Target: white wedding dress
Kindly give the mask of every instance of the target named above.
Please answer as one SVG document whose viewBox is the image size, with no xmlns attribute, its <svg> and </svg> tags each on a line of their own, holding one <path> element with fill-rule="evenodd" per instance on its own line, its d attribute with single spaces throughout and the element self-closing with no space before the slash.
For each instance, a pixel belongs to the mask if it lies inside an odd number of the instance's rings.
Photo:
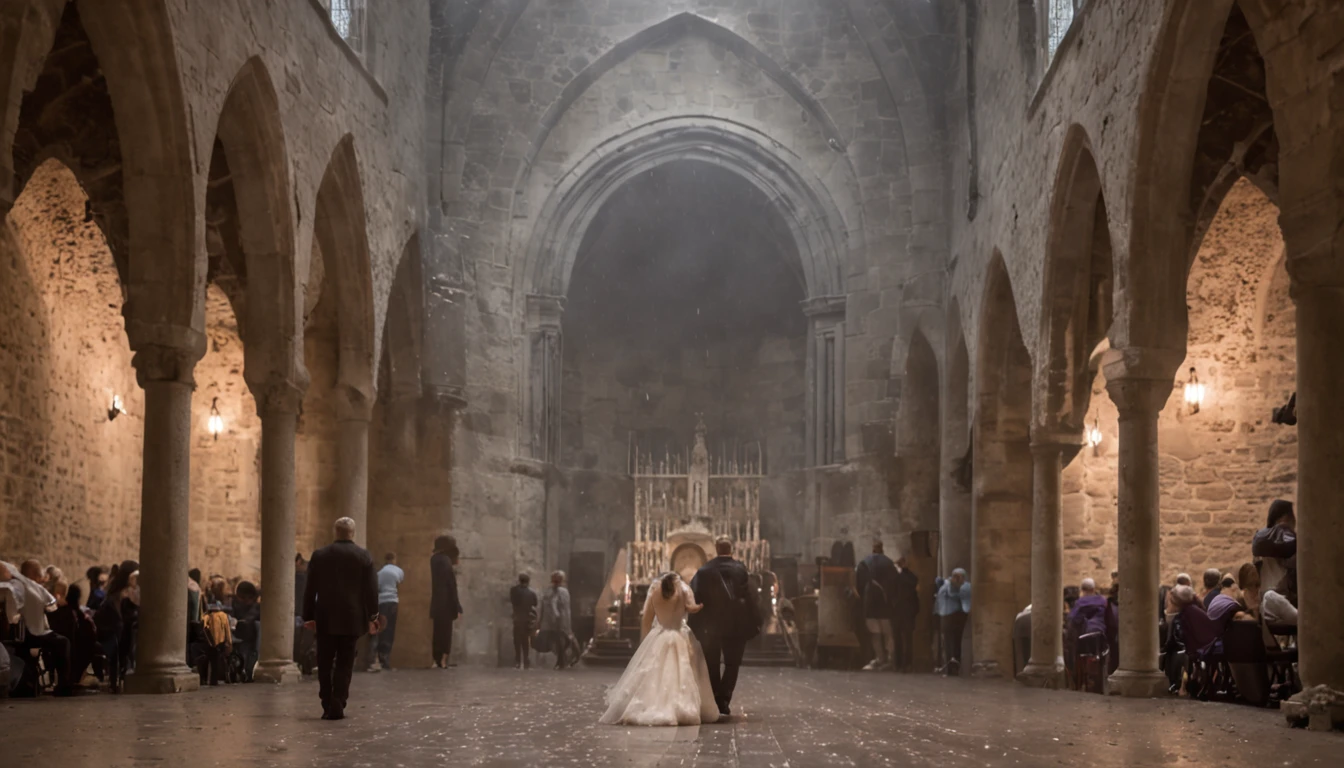
<svg viewBox="0 0 1344 768">
<path fill-rule="evenodd" d="M 677 726 L 716 722 L 720 716 L 710 684 L 707 665 L 701 645 L 686 623 L 687 614 L 699 609 L 689 588 L 684 582 L 678 581 L 678 588 L 670 599 L 662 598 L 659 582 L 655 581 L 651 586 L 643 615 L 644 638 L 620 679 L 607 693 L 608 707 L 600 723 L 651 726 Z"/>
</svg>

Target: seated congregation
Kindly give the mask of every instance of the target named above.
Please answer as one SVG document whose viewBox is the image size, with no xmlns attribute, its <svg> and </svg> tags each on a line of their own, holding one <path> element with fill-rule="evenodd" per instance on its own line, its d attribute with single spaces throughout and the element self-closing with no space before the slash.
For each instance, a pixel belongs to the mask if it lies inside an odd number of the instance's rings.
<svg viewBox="0 0 1344 768">
<path fill-rule="evenodd" d="M 1302 689 L 1297 670 L 1297 614 L 1296 523 L 1292 502 L 1278 499 L 1271 504 L 1265 527 L 1257 531 L 1249 545 L 1250 560 L 1231 570 L 1206 569 L 1198 589 L 1188 574 L 1182 572 L 1159 592 L 1160 667 L 1169 681 L 1169 693 L 1200 699 L 1238 702 L 1259 706 L 1276 706 Z M 1103 693 L 1119 661 L 1119 614 L 1125 610 L 1122 586 L 1113 574 L 1113 582 L 1103 593 L 1091 577 L 1064 589 L 1063 641 L 1065 666 L 1070 688 Z M 1031 605 L 1018 615 L 1014 630 L 1015 673 L 1026 667 L 1030 647 Z"/>
</svg>

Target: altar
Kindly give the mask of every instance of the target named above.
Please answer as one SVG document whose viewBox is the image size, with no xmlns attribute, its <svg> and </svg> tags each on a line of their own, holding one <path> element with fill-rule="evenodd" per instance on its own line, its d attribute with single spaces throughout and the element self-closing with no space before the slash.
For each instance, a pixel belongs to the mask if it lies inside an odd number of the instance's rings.
<svg viewBox="0 0 1344 768">
<path fill-rule="evenodd" d="M 770 544 L 760 536 L 760 487 L 766 471 L 761 443 L 724 445 L 721 451 L 712 455 L 707 445 L 707 429 L 702 418 L 697 423 L 693 447 L 685 453 L 664 450 L 660 457 L 632 439 L 629 459 L 634 488 L 633 508 L 635 537 L 627 547 L 627 584 L 646 585 L 671 569 L 688 582 L 702 565 L 715 556 L 714 541 L 721 536 L 734 541 L 734 556 L 745 564 L 750 574 L 770 569 Z"/>
</svg>

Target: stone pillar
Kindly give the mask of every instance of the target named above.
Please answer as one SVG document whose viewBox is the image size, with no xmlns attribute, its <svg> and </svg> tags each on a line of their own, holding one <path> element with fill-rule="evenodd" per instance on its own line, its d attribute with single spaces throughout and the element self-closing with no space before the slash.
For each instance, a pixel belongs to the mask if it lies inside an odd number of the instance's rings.
<svg viewBox="0 0 1344 768">
<path fill-rule="evenodd" d="M 1288 716 L 1311 716 L 1312 728 L 1327 727 L 1331 718 L 1344 721 L 1344 703 L 1312 710 L 1307 705 L 1314 688 L 1323 687 L 1339 695 L 1344 693 L 1344 615 L 1338 603 L 1338 585 L 1344 584 L 1344 510 L 1339 506 L 1344 493 L 1344 400 L 1338 392 L 1343 369 L 1338 342 L 1344 332 L 1344 287 L 1305 286 L 1295 277 L 1292 290 L 1296 305 L 1298 453 L 1297 533 L 1300 628 L 1298 637 L 1299 671 L 1305 690 L 1283 709 Z"/>
<path fill-rule="evenodd" d="M 338 410 L 338 474 L 337 481 L 338 517 L 350 517 L 356 523 L 355 542 L 367 548 L 368 496 L 368 440 L 373 401 L 356 390 L 348 389 L 345 396 L 341 398 Z"/>
<path fill-rule="evenodd" d="M 1119 669 L 1108 679 L 1114 692 L 1130 697 L 1153 697 L 1165 694 L 1168 682 L 1158 668 L 1159 631 L 1156 607 L 1160 583 L 1159 480 L 1157 420 L 1174 387 L 1171 379 L 1112 376 L 1112 366 L 1107 365 L 1107 390 L 1119 413 L 1118 535 L 1119 577 L 1121 586 L 1119 620 Z"/>
<path fill-rule="evenodd" d="M 144 394 L 144 436 L 140 550 L 139 554 L 141 606 L 135 672 L 125 680 L 127 693 L 171 693 L 198 690 L 200 678 L 186 664 L 187 581 L 189 540 L 191 403 L 194 386 L 193 371 L 201 351 L 149 344 L 137 349 L 133 361 Z"/>
<path fill-rule="evenodd" d="M 1017 679 L 1028 686 L 1047 688 L 1064 688 L 1066 675 L 1062 644 L 1063 584 L 1062 564 L 1063 538 L 1061 484 L 1062 455 L 1069 446 L 1062 440 L 1036 437 L 1031 444 L 1033 462 L 1032 561 L 1031 569 L 1032 621 L 1030 660 Z"/>
<path fill-rule="evenodd" d="M 295 451 L 297 420 L 306 384 L 282 381 L 252 387 L 262 421 L 261 474 L 262 581 L 266 596 L 261 605 L 262 614 L 259 662 L 254 674 L 256 681 L 276 683 L 291 682 L 299 678 L 299 671 L 292 658 L 295 606 L 294 599 L 296 536 L 296 506 Z"/>
<path fill-rule="evenodd" d="M 805 300 L 802 310 L 809 319 L 810 329 L 807 345 L 806 371 L 808 412 L 805 432 L 809 465 L 826 466 L 843 463 L 845 454 L 845 338 L 846 296 L 825 296 Z"/>
<path fill-rule="evenodd" d="M 555 462 L 559 459 L 560 436 L 560 406 L 563 344 L 562 323 L 565 299 L 558 296 L 534 295 L 527 297 L 527 319 L 528 339 L 525 389 L 524 430 L 522 437 L 524 455 L 542 462 Z"/>
</svg>

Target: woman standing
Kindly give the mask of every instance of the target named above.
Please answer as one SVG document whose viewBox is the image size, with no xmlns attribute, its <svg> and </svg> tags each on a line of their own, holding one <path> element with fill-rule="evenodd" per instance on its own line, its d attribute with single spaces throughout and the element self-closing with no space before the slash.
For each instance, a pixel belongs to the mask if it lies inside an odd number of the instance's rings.
<svg viewBox="0 0 1344 768">
<path fill-rule="evenodd" d="M 433 625 L 432 653 L 435 668 L 457 666 L 450 661 L 453 638 L 453 624 L 463 613 L 459 597 L 454 566 L 458 563 L 459 551 L 455 538 L 449 535 L 442 535 L 436 538 L 431 563 L 431 617 Z"/>
</svg>

